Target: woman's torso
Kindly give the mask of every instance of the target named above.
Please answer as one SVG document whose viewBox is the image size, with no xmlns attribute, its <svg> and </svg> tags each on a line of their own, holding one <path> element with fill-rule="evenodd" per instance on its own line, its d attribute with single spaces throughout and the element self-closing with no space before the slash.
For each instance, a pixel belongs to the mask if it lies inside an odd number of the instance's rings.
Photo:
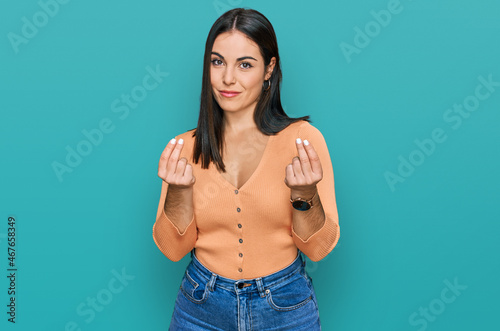
<svg viewBox="0 0 500 331">
<path fill-rule="evenodd" d="M 297 153 L 295 142 L 302 125 L 311 126 L 308 122 L 300 121 L 291 124 L 275 135 L 263 137 L 258 135 L 245 139 L 230 141 L 227 147 L 226 174 L 220 173 L 212 162 L 207 169 L 201 169 L 201 161 L 195 164 L 192 160 L 192 148 L 194 144 L 193 129 L 176 137 L 185 139 L 185 144 L 180 157 L 186 157 L 192 166 L 196 182 L 193 187 L 193 209 L 198 234 L 195 246 L 197 258 L 210 270 L 224 277 L 232 279 L 249 279 L 265 276 L 280 270 L 290 264 L 297 257 L 297 247 L 292 236 L 292 209 L 290 203 L 290 190 L 284 182 L 286 166 Z"/>
</svg>

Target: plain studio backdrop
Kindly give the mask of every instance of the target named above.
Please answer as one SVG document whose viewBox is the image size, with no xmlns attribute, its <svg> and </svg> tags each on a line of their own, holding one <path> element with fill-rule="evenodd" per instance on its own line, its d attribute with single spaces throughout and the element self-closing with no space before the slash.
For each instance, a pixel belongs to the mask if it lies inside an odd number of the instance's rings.
<svg viewBox="0 0 500 331">
<path fill-rule="evenodd" d="M 496 1 L 365 0 L 351 1 L 269 1 L 233 0 L 120 2 L 116 1 L 27 0 L 0 4 L 0 125 L 1 159 L 0 188 L 1 330 L 165 330 L 170 321 L 175 297 L 190 254 L 177 263 L 168 260 L 155 245 L 152 236 L 161 187 L 157 172 L 159 156 L 170 138 L 197 126 L 204 45 L 211 25 L 224 11 L 238 6 L 260 10 L 275 25 L 283 69 L 282 101 L 288 115 L 295 117 L 308 115 L 327 141 L 334 169 L 341 235 L 338 245 L 323 261 L 306 263 L 316 289 L 322 325 L 325 331 L 428 330 L 499 330 L 500 262 L 499 157 L 500 83 L 500 3 Z M 15 255 L 7 251 L 15 229 Z"/>
</svg>

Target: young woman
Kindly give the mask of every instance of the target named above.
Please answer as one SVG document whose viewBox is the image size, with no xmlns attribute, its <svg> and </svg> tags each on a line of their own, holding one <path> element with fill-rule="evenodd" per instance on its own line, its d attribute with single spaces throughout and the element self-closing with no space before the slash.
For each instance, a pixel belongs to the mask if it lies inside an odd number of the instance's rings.
<svg viewBox="0 0 500 331">
<path fill-rule="evenodd" d="M 169 142 L 160 157 L 158 175 L 162 180 L 161 194 L 153 234 L 154 241 L 163 254 L 172 261 L 178 261 L 191 251 L 191 260 L 183 276 L 177 296 L 169 330 L 320 330 L 319 310 L 311 278 L 306 271 L 304 254 L 314 261 L 319 261 L 331 252 L 339 240 L 339 225 L 335 198 L 333 170 L 327 146 L 321 132 L 309 123 L 309 117 L 291 118 L 286 115 L 280 101 L 281 68 L 276 37 L 271 23 L 256 10 L 237 8 L 222 15 L 213 25 L 206 41 L 199 120 L 196 128 L 182 133 Z"/>
</svg>

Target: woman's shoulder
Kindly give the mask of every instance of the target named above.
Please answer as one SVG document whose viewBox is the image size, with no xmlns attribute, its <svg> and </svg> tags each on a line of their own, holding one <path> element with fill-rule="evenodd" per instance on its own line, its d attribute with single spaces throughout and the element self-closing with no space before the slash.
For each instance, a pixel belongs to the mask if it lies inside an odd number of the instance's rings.
<svg viewBox="0 0 500 331">
<path fill-rule="evenodd" d="M 320 130 L 313 124 L 305 120 L 300 120 L 291 124 L 280 132 L 280 141 L 282 141 L 286 144 L 291 141 L 295 141 L 298 137 L 302 140 L 308 140 L 315 148 L 320 149 L 326 149 L 326 141 L 324 136 Z M 295 143 L 293 146 L 295 152 Z"/>
<path fill-rule="evenodd" d="M 306 133 L 314 135 L 322 135 L 322 134 L 318 128 L 314 125 L 309 122 L 303 120 L 299 128 L 299 132 L 302 133 Z"/>
<path fill-rule="evenodd" d="M 315 126 L 309 122 L 305 120 L 298 120 L 300 121 L 293 122 L 280 132 L 280 134 L 287 135 L 297 135 L 297 137 L 299 137 L 298 135 L 302 134 L 321 135 L 321 133 L 319 129 Z"/>
<path fill-rule="evenodd" d="M 175 139 L 178 140 L 182 138 L 185 142 L 194 141 L 195 137 L 194 138 L 194 133 L 196 129 L 197 128 L 195 128 L 182 132 L 175 136 Z"/>
</svg>

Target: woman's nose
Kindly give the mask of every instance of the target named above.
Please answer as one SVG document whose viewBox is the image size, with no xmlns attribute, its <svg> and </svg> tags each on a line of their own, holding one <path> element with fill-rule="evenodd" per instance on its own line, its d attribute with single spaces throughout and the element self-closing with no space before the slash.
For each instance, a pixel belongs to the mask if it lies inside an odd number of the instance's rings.
<svg viewBox="0 0 500 331">
<path fill-rule="evenodd" d="M 223 83 L 226 85 L 230 85 L 234 83 L 235 81 L 234 73 L 232 68 L 226 68 L 224 73 L 223 76 Z"/>
</svg>

